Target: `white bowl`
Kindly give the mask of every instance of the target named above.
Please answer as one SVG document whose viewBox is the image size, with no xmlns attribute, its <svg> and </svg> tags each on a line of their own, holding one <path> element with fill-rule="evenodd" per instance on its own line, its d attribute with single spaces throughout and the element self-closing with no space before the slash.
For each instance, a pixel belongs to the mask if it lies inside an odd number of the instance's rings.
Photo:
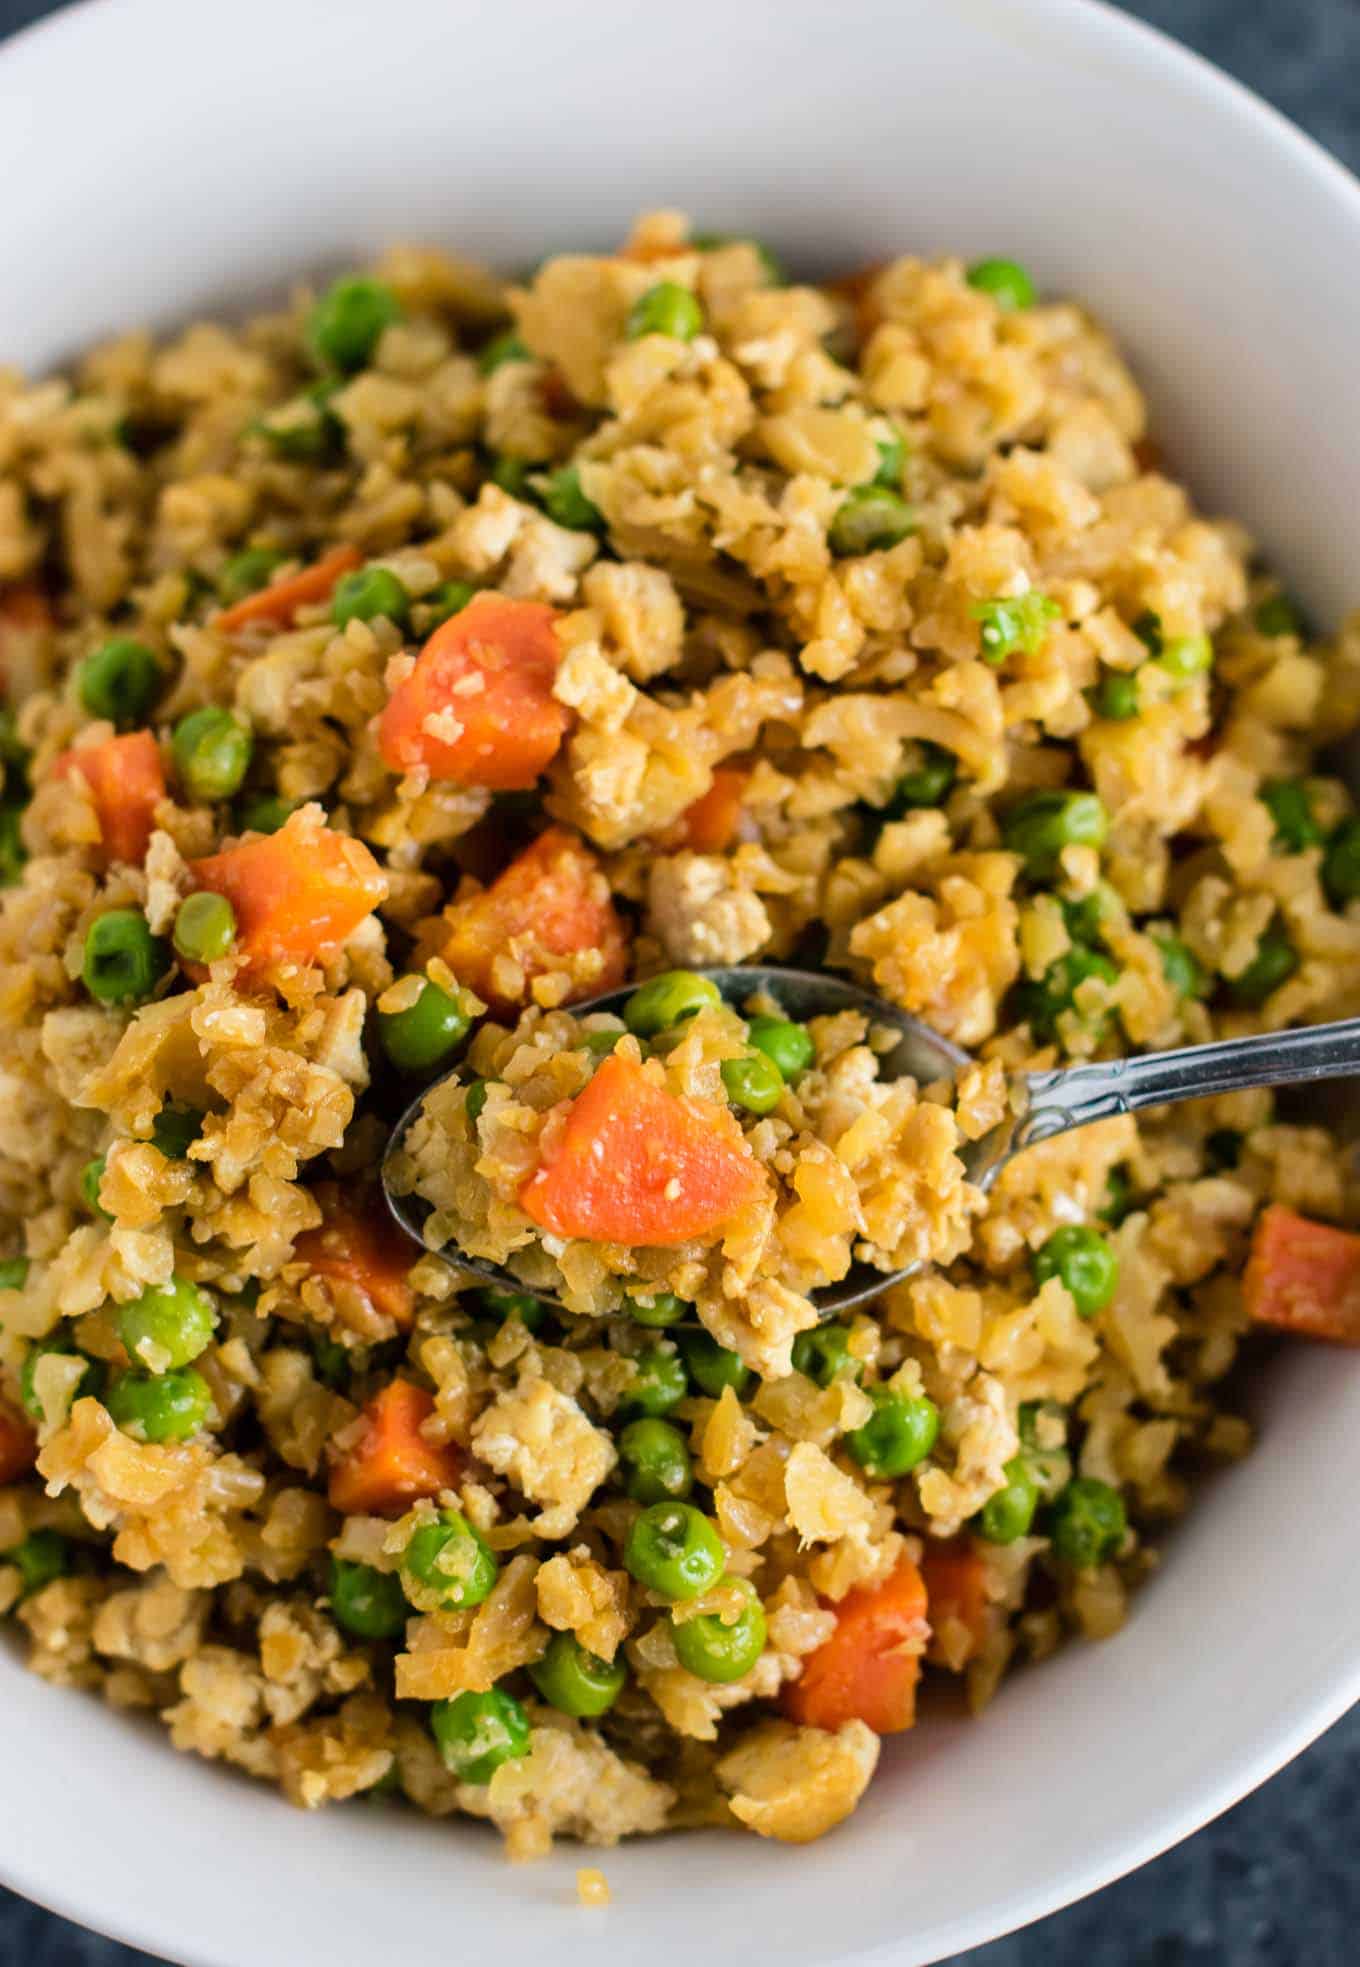
<svg viewBox="0 0 1360 1967">
<path fill-rule="evenodd" d="M 108 330 L 246 302 L 394 236 L 437 238 L 515 268 L 548 249 L 616 241 L 635 209 L 666 202 L 766 238 L 797 267 L 846 267 L 902 249 L 1002 252 L 1028 262 L 1048 289 L 1083 295 L 1114 324 L 1151 393 L 1157 432 L 1207 504 L 1245 517 L 1313 611 L 1329 620 L 1358 595 L 1352 542 L 1360 485 L 1353 405 L 1360 187 L 1278 117 L 1206 66 L 1115 12 L 1072 0 L 795 0 L 501 4 L 461 0 L 242 0 L 212 8 L 179 0 L 109 0 L 62 14 L 0 54 L 0 356 L 43 368 Z M 983 1721 L 931 1724 L 886 1746 L 881 1773 L 857 1818 L 808 1855 L 738 1835 L 667 1838 L 604 1855 L 615 1903 L 604 1913 L 575 1906 L 576 1848 L 512 1873 L 479 1829 L 353 1806 L 308 1816 L 82 1698 L 37 1682 L 0 1650 L 6 1736 L 0 1767 L 0 1869 L 15 1888 L 89 1924 L 196 1967 L 370 1967 L 376 1955 L 416 1967 L 456 1960 L 679 1967 L 698 1951 L 708 1967 L 874 1960 L 912 1967 L 1015 1928 L 1141 1863 L 1243 1795 L 1313 1738 L 1360 1694 L 1360 1585 L 1348 1499 L 1360 1488 L 1360 1366 L 1299 1348 L 1260 1387 L 1261 1446 L 1199 1502 L 1121 1636 L 1016 1676 Z"/>
</svg>

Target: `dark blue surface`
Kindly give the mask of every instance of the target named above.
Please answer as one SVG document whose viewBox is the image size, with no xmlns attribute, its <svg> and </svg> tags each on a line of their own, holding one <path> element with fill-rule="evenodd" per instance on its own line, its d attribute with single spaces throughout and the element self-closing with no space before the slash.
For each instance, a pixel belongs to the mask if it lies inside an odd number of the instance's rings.
<svg viewBox="0 0 1360 1967">
<path fill-rule="evenodd" d="M 1357 1967 L 1360 1951 L 1360 1708 L 1262 1790 L 1180 1848 L 1094 1897 L 1005 1940 L 957 1957 L 950 1967 Z M 1190 44 L 1273 102 L 1349 164 L 1360 170 L 1360 0 L 1141 0 L 1125 9 Z M 0 1962 L 6 1967 L 147 1967 L 149 1959 L 42 1912 L 0 1888 Z M 0 0 L 0 37 L 54 9 L 50 0 Z M 297 1967 L 315 1967 L 301 1951 Z"/>
</svg>

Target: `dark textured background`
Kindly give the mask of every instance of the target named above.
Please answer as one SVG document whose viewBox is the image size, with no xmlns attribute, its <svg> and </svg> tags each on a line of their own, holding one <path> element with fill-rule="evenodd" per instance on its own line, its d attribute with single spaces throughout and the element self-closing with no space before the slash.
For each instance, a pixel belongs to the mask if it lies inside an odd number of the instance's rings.
<svg viewBox="0 0 1360 1967">
<path fill-rule="evenodd" d="M 956 1958 L 950 1967 L 1353 1967 L 1360 1958 L 1360 1868 L 1351 1839 L 1360 1840 L 1360 1713 L 1359 1708 L 1264 1789 L 1178 1849 L 1103 1892 L 1014 1936 Z M 1138 0 L 1125 8 L 1203 53 L 1274 103 L 1351 166 L 1360 170 L 1360 0 Z M 0 1889 L 0 1962 L 5 1967 L 150 1967 L 151 1960 L 58 1919 Z M 0 37 L 55 9 L 51 0 L 0 0 Z M 299 1967 L 323 1967 L 299 1953 Z"/>
</svg>

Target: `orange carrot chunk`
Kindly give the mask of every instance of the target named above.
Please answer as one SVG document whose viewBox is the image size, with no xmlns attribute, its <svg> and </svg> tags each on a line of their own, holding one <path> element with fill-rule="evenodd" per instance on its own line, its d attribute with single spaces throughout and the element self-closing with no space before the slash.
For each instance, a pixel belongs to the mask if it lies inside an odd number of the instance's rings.
<svg viewBox="0 0 1360 1967">
<path fill-rule="evenodd" d="M 155 808 L 167 794 L 158 746 L 152 732 L 145 730 L 79 746 L 60 755 L 51 767 L 54 779 L 82 778 L 88 788 L 99 823 L 103 851 L 108 862 L 142 863 L 154 826 Z"/>
<path fill-rule="evenodd" d="M 190 866 L 196 886 L 223 894 L 232 904 L 237 920 L 237 950 L 247 958 L 247 967 L 256 971 L 274 965 L 302 965 L 329 960 L 359 925 L 385 899 L 388 882 L 364 843 L 323 826 L 314 809 L 302 808 L 275 834 L 249 840 Z"/>
<path fill-rule="evenodd" d="M 287 626 L 303 606 L 327 600 L 341 577 L 362 563 L 362 556 L 356 547 L 345 545 L 333 550 L 309 567 L 248 595 L 213 618 L 213 627 L 229 635 L 258 621 Z"/>
<path fill-rule="evenodd" d="M 697 853 L 714 854 L 725 852 L 737 837 L 749 774 L 740 768 L 722 767 L 715 769 L 710 789 L 685 809 L 662 843 L 671 851 L 686 849 Z"/>
<path fill-rule="evenodd" d="M 613 1055 L 605 1059 L 584 1091 L 570 1103 L 546 1159 L 520 1191 L 519 1204 L 535 1222 L 555 1235 L 637 1246 L 672 1246 L 714 1233 L 761 1193 L 765 1180 L 729 1113 L 707 1103 L 677 1097 L 655 1081 L 640 1062 Z"/>
<path fill-rule="evenodd" d="M 565 829 L 553 827 L 544 832 L 484 892 L 454 904 L 446 913 L 449 934 L 441 952 L 452 971 L 494 1010 L 503 1014 L 528 1001 L 530 984 L 536 976 L 565 969 L 573 980 L 565 1002 L 614 989 L 626 979 L 628 951 L 625 929 L 612 903 L 609 884 L 594 854 Z"/>
<path fill-rule="evenodd" d="M 36 1434 L 26 1421 L 7 1407 L 0 1405 L 0 1487 L 17 1481 L 33 1467 L 37 1450 Z"/>
<path fill-rule="evenodd" d="M 915 1718 L 915 1692 L 923 1647 L 928 1634 L 926 1589 L 919 1569 L 907 1559 L 882 1585 L 854 1589 L 834 1607 L 837 1623 L 834 1633 L 804 1661 L 802 1675 L 784 1689 L 784 1706 L 791 1719 L 801 1725 L 836 1731 L 849 1721 L 860 1720 L 881 1736 L 911 1728 Z"/>
<path fill-rule="evenodd" d="M 407 1380 L 397 1377 L 372 1398 L 363 1410 L 364 1429 L 358 1440 L 334 1462 L 327 1489 L 332 1507 L 345 1514 L 399 1515 L 417 1500 L 456 1486 L 462 1475 L 465 1457 L 455 1444 L 430 1442 L 420 1430 L 436 1407 L 430 1393 Z"/>
<path fill-rule="evenodd" d="M 405 772 L 423 769 L 433 778 L 498 790 L 530 789 L 559 749 L 567 724 L 567 711 L 552 695 L 560 654 L 553 609 L 545 605 L 484 592 L 438 627 L 424 646 L 411 673 L 397 686 L 382 714 L 378 729 L 379 750 L 391 770 Z"/>
<path fill-rule="evenodd" d="M 962 1537 L 944 1542 L 927 1540 L 921 1564 L 932 1630 L 937 1636 L 946 1625 L 960 1625 L 968 1635 L 967 1653 L 961 1662 L 954 1653 L 949 1663 L 960 1666 L 977 1655 L 986 1639 L 988 1627 L 984 1560 L 972 1538 Z"/>
<path fill-rule="evenodd" d="M 412 1246 L 391 1221 L 380 1203 L 361 1208 L 348 1201 L 338 1184 L 320 1184 L 314 1192 L 323 1212 L 323 1224 L 297 1238 L 293 1254 L 316 1275 L 359 1292 L 373 1311 L 391 1319 L 402 1329 L 409 1329 L 414 1316 L 414 1297 L 408 1276 L 414 1259 Z"/>
<path fill-rule="evenodd" d="M 1270 1204 L 1257 1219 L 1243 1281 L 1244 1301 L 1249 1315 L 1255 1322 L 1311 1337 L 1360 1346 L 1360 1235 L 1310 1220 L 1283 1205 Z"/>
</svg>

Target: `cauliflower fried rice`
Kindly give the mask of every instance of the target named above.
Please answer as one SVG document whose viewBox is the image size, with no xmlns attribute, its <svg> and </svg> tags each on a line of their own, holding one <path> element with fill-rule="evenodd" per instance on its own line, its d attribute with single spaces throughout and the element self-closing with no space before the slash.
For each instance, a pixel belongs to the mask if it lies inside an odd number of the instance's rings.
<svg viewBox="0 0 1360 1967">
<path fill-rule="evenodd" d="M 826 287 L 792 284 L 757 243 L 704 237 L 662 211 L 613 255 L 551 257 L 524 287 L 414 247 L 273 315 L 103 344 L 60 378 L 0 382 L 0 1615 L 43 1677 L 160 1717 L 176 1745 L 275 1783 L 300 1806 L 375 1794 L 494 1822 L 512 1854 L 710 1823 L 801 1843 L 849 1815 L 926 1681 L 959 1682 L 981 1710 L 1011 1663 L 1115 1632 L 1200 1470 L 1250 1446 L 1219 1391 L 1254 1323 L 1305 1324 L 1267 1288 L 1306 1231 L 1350 1266 L 1353 1177 L 1332 1132 L 1282 1120 L 1263 1091 L 1107 1122 L 1025 1152 L 983 1202 L 959 1155 L 1001 1117 L 1007 1071 L 1360 1013 L 1360 821 L 1315 754 L 1360 715 L 1360 625 L 1314 645 L 1236 523 L 1200 517 L 1148 438 L 1141 395 L 1108 335 L 1074 303 L 1040 301 L 1018 266 L 896 259 Z M 793 1024 L 773 999 L 723 1005 L 693 971 L 752 960 L 834 970 L 876 990 L 976 1055 L 952 1087 L 882 1079 L 884 1036 L 856 1014 Z M 425 1081 L 459 1064 L 412 1129 L 398 1179 L 432 1207 L 424 1255 L 387 1222 L 375 1179 L 390 1125 Z M 812 1299 L 857 1261 L 920 1271 L 829 1326 Z M 523 1291 L 489 1292 L 457 1266 L 458 1251 L 512 1265 Z M 571 1008 L 625 982 L 638 987 L 619 1017 Z"/>
</svg>

